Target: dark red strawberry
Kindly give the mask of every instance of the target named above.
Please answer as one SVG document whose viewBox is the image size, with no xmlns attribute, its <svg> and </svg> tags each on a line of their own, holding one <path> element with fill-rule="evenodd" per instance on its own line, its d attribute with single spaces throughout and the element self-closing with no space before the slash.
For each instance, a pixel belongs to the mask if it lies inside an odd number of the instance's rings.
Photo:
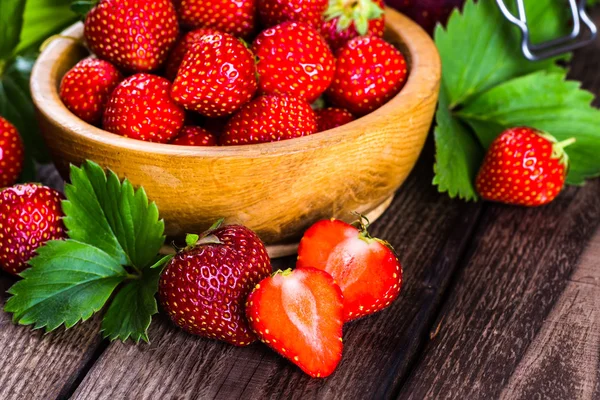
<svg viewBox="0 0 600 400">
<path fill-rule="evenodd" d="M 333 373 L 341 359 L 343 348 L 342 338 L 343 316 L 342 293 L 329 274 L 314 268 L 304 268 L 295 270 L 279 271 L 259 283 L 249 296 L 246 305 L 246 314 L 251 328 L 258 335 L 259 339 L 280 354 L 297 365 L 306 373 L 312 377 L 326 377 Z"/>
<path fill-rule="evenodd" d="M 383 0 L 363 0 L 359 1 L 335 0 L 331 0 L 320 26 L 320 31 L 330 46 L 334 51 L 346 44 L 350 40 L 359 36 L 370 36 L 383 37 L 385 25 L 384 8 L 384 4 Z"/>
<path fill-rule="evenodd" d="M 215 135 L 208 131 L 200 127 L 196 126 L 185 126 L 180 133 L 171 143 L 175 145 L 196 146 L 217 146 L 217 139 Z"/>
<path fill-rule="evenodd" d="M 328 0 L 258 0 L 258 10 L 262 24 L 266 27 L 271 27 L 289 21 L 303 22 L 313 27 L 317 28 L 322 20 L 322 15 L 327 9 Z"/>
<path fill-rule="evenodd" d="M 401 52 L 381 38 L 373 37 L 359 37 L 350 41 L 338 51 L 335 77 L 327 93 L 330 100 L 336 106 L 348 109 L 353 114 L 359 116 L 367 114 L 383 105 L 398 93 L 405 84 L 407 75 L 407 65 L 404 57 Z"/>
<path fill-rule="evenodd" d="M 324 92 L 331 83 L 335 72 L 335 60 L 326 42 L 316 30 L 305 24 L 294 22 L 288 22 L 266 30 L 257 37 L 252 47 L 253 51 L 258 58 L 259 87 L 262 94 L 289 94 L 313 102 Z"/>
<path fill-rule="evenodd" d="M 268 254 L 264 245 L 255 233 L 243 226 L 233 225 L 219 227 L 218 224 L 200 238 L 196 235 L 188 235 L 188 247 L 177 254 L 163 271 L 159 283 L 159 296 L 163 307 L 175 324 L 189 333 L 209 338 L 218 339 L 237 346 L 246 346 L 255 341 L 256 337 L 249 328 L 244 311 L 244 304 L 247 297 L 256 284 L 269 275 L 272 271 Z"/>
<path fill-rule="evenodd" d="M 66 238 L 65 230 L 62 220 L 63 215 L 61 204 L 62 196 L 54 190 L 47 187 L 29 184 L 6 188 L 0 192 L 0 265 L 4 271 L 14 274 L 18 274 L 28 267 L 27 263 L 35 254 L 36 249 L 50 240 L 58 240 Z"/>
<path fill-rule="evenodd" d="M 181 19 L 182 24 L 191 29 L 198 28 L 211 28 L 240 37 L 247 37 L 255 31 L 256 19 L 256 0 L 181 0 L 177 8 Z"/>
<path fill-rule="evenodd" d="M 560 143 L 551 135 L 529 127 L 517 127 L 505 131 L 495 139 L 489 148 L 476 180 L 476 187 L 479 194 L 486 200 L 525 206 L 539 206 L 547 204 L 556 198 L 564 186 L 569 164 L 569 160 L 564 148 L 574 143 L 576 139 L 569 139 Z"/>
<path fill-rule="evenodd" d="M 315 133 L 317 128 L 315 113 L 307 102 L 293 97 L 273 95 L 269 96 L 261 96 L 245 106 L 231 118 L 220 138 L 220 145 L 242 145 L 285 140 L 308 135 Z"/>
<path fill-rule="evenodd" d="M 66 73 L 62 79 L 60 87 L 60 97 L 67 108 L 82 120 L 94 125 L 101 123 L 105 107 L 108 100 L 113 91 L 116 87 L 123 79 L 123 77 L 116 67 L 107 61 L 101 60 L 93 57 L 89 57 L 77 63 L 71 70 Z"/>
<path fill-rule="evenodd" d="M 106 60 L 123 69 L 134 72 L 146 72 L 155 70 L 161 67 L 176 42 L 179 32 L 177 17 L 175 8 L 170 0 L 103 0 L 87 14 L 84 33 L 86 41 L 91 51 L 101 58 Z"/>
<path fill-rule="evenodd" d="M 349 111 L 341 108 L 330 107 L 316 111 L 317 121 L 317 128 L 318 132 L 326 131 L 346 124 L 356 119 Z"/>
<path fill-rule="evenodd" d="M 0 116 L 0 188 L 12 185 L 16 182 L 22 172 L 24 160 L 24 146 L 21 138 L 15 126 L 5 119 Z"/>
<path fill-rule="evenodd" d="M 127 78 L 116 87 L 107 104 L 103 120 L 103 126 L 105 130 L 127 137 L 152 142 L 167 143 L 175 137 L 183 127 L 185 116 L 184 110 L 171 99 L 169 95 L 171 84 L 167 79 L 155 75 L 140 73 Z"/>
<path fill-rule="evenodd" d="M 206 34 L 214 34 L 218 31 L 211 29 L 196 29 L 196 30 L 189 32 L 180 39 L 169 56 L 165 70 L 165 76 L 172 81 L 176 78 L 178 71 L 185 56 L 193 44 L 195 43 Z"/>
<path fill-rule="evenodd" d="M 298 252 L 297 268 L 314 267 L 328 272 L 340 287 L 344 296 L 344 311 L 345 321 L 353 320 L 377 312 L 390 305 L 399 295 L 402 284 L 402 267 L 394 252 L 386 242 L 370 236 L 367 231 L 367 227 L 361 222 L 359 228 L 338 220 L 332 219 L 320 221 L 307 230 L 301 240 Z"/>
<path fill-rule="evenodd" d="M 386 0 L 387 3 L 413 19 L 430 33 L 432 34 L 437 23 L 445 24 L 449 16 L 454 8 L 460 7 L 464 4 L 465 0 Z"/>
<path fill-rule="evenodd" d="M 187 109 L 201 114 L 208 117 L 219 117 L 232 114 L 253 97 L 257 89 L 255 60 L 252 54 L 240 40 L 228 34 L 216 32 L 204 35 L 195 42 L 185 56 L 172 87 L 171 94 L 172 98 Z"/>
</svg>

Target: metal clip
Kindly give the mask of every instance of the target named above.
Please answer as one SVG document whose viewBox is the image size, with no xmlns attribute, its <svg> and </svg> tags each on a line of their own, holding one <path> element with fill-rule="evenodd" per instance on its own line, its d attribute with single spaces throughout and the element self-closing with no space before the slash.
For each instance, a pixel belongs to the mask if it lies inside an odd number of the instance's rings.
<svg viewBox="0 0 600 400">
<path fill-rule="evenodd" d="M 555 57 L 574 50 L 589 44 L 597 38 L 597 27 L 590 19 L 585 10 L 586 0 L 569 0 L 573 21 L 573 28 L 570 34 L 553 40 L 538 44 L 532 44 L 523 1 L 524 0 L 515 0 L 517 6 L 519 17 L 514 16 L 506 6 L 503 0 L 496 0 L 501 11 L 509 21 L 519 27 L 522 32 L 522 52 L 527 59 L 534 61 Z"/>
</svg>

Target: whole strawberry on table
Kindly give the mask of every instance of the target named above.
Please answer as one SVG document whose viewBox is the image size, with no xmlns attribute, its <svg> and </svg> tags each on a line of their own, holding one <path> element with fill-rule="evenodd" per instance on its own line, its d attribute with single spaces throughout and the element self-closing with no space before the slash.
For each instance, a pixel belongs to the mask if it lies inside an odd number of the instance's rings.
<svg viewBox="0 0 600 400">
<path fill-rule="evenodd" d="M 383 40 L 385 21 L 384 0 L 240 0 L 178 0 L 101 0 L 87 14 L 84 24 L 85 41 L 92 55 L 78 63 L 64 75 L 60 87 L 60 96 L 67 108 L 84 121 L 121 136 L 144 141 L 186 146 L 246 145 L 285 140 L 314 134 L 344 125 L 379 108 L 400 92 L 407 79 L 408 67 L 403 53 Z M 205 131 L 214 133 L 212 119 L 218 119 L 219 135 L 207 137 Z M 310 104 L 316 101 L 321 105 L 314 110 Z M 201 132 L 198 137 L 189 132 Z"/>
</svg>

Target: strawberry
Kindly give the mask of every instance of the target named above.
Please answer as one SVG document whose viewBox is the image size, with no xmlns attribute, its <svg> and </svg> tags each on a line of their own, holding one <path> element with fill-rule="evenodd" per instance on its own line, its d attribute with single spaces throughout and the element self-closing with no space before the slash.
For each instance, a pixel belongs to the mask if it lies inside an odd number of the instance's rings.
<svg viewBox="0 0 600 400">
<path fill-rule="evenodd" d="M 322 15 L 327 9 L 328 0 L 258 0 L 258 11 L 262 24 L 266 27 L 271 27 L 289 21 L 303 22 L 313 27 L 318 27 L 322 19 Z"/>
<path fill-rule="evenodd" d="M 336 106 L 348 109 L 352 113 L 358 116 L 367 114 L 383 105 L 400 91 L 406 81 L 407 73 L 407 65 L 404 57 L 401 52 L 381 38 L 373 37 L 358 37 L 350 41 L 338 51 L 335 77 L 327 93 L 331 102 Z"/>
<path fill-rule="evenodd" d="M 564 148 L 575 142 L 575 139 L 569 139 L 560 143 L 550 134 L 527 127 L 517 127 L 505 131 L 496 138 L 489 148 L 487 154 L 476 179 L 476 188 L 481 197 L 486 200 L 518 205 L 531 206 L 541 206 L 554 200 L 563 188 L 568 170 L 569 160 Z"/>
<path fill-rule="evenodd" d="M 215 135 L 208 131 L 200 127 L 196 126 L 185 126 L 180 133 L 171 143 L 175 145 L 194 146 L 217 146 L 217 139 Z"/>
<path fill-rule="evenodd" d="M 175 8 L 170 0 L 101 0 L 86 16 L 84 33 L 89 49 L 99 57 L 108 61 L 120 68 L 133 72 L 146 72 L 155 70 L 161 67 L 176 42 L 179 32 L 177 17 Z"/>
<path fill-rule="evenodd" d="M 395 253 L 387 242 L 370 236 L 362 218 L 357 227 L 335 219 L 319 221 L 308 229 L 301 240 L 298 252 L 297 268 L 314 267 L 328 272 L 340 287 L 344 297 L 344 321 L 350 321 L 377 312 L 390 305 L 399 295 L 402 285 L 402 267 Z"/>
<path fill-rule="evenodd" d="M 259 87 L 262 94 L 289 94 L 306 100 L 311 103 L 323 93 L 331 83 L 335 72 L 335 60 L 326 42 L 316 30 L 305 24 L 294 22 L 287 22 L 264 31 L 256 39 L 252 47 L 253 51 L 258 58 Z"/>
<path fill-rule="evenodd" d="M 103 126 L 105 130 L 127 137 L 152 142 L 167 143 L 178 134 L 184 124 L 185 114 L 184 110 L 170 98 L 169 93 L 171 85 L 167 79 L 158 76 L 145 73 L 141 73 L 132 76 L 121 82 L 113 92 L 107 104 L 103 120 Z"/>
<path fill-rule="evenodd" d="M 256 19 L 256 0 L 181 0 L 177 7 L 181 20 L 182 24 L 189 28 L 210 28 L 239 37 L 247 37 L 255 31 Z"/>
<path fill-rule="evenodd" d="M 91 124 L 96 125 L 101 122 L 105 107 L 109 97 L 118 84 L 123 80 L 123 77 L 116 67 L 107 61 L 102 60 L 92 57 L 88 57 L 78 63 L 63 76 L 60 86 L 60 95 L 61 99 L 67 108 L 82 120 Z"/>
<path fill-rule="evenodd" d="M 206 34 L 214 34 L 219 32 L 212 29 L 196 29 L 183 36 L 177 43 L 168 58 L 165 69 L 165 77 L 172 81 L 176 78 L 179 69 L 184 58 L 191 47 L 195 43 Z"/>
<path fill-rule="evenodd" d="M 170 262 L 162 273 L 159 283 L 159 296 L 163 307 L 175 324 L 189 333 L 209 338 L 218 339 L 237 346 L 249 345 L 257 339 L 250 330 L 244 312 L 244 302 L 253 287 L 272 272 L 270 261 L 265 246 L 255 233 L 245 227 L 237 225 L 220 226 L 220 221 L 200 238 L 196 235 L 187 235 L 188 246 L 177 254 Z"/>
<path fill-rule="evenodd" d="M 22 172 L 24 160 L 24 146 L 21 138 L 15 126 L 5 119 L 0 116 L 0 188 L 12 185 L 16 182 Z"/>
<path fill-rule="evenodd" d="M 317 131 L 320 132 L 326 131 L 346 124 L 356 119 L 349 111 L 341 108 L 330 107 L 316 111 L 317 121 Z"/>
<path fill-rule="evenodd" d="M 31 184 L 25 184 L 6 188 L 0 192 L 0 265 L 4 271 L 17 275 L 28 267 L 27 263 L 35 254 L 36 249 L 51 240 L 58 240 L 66 238 L 65 230 L 62 220 L 63 215 L 61 204 L 62 196 L 52 188 Z"/>
<path fill-rule="evenodd" d="M 218 117 L 230 115 L 251 99 L 257 90 L 255 61 L 252 54 L 240 40 L 228 34 L 216 32 L 210 34 L 206 34 L 193 43 L 190 49 L 185 56 L 171 90 L 171 95 L 174 100 L 189 110 L 194 111 L 208 117 Z"/>
<path fill-rule="evenodd" d="M 233 116 L 226 126 L 224 131 L 220 138 L 220 145 L 239 145 L 278 141 L 309 135 L 316 132 L 316 118 L 315 113 L 307 102 L 290 96 L 283 96 L 272 95 L 268 96 L 261 96 L 243 107 L 240 111 Z"/>
<path fill-rule="evenodd" d="M 259 283 L 248 297 L 246 304 L 246 313 L 251 329 L 258 335 L 259 339 L 277 352 L 297 365 L 306 373 L 312 377 L 326 377 L 333 373 L 341 359 L 343 347 L 342 338 L 343 316 L 342 293 L 329 274 L 315 268 L 304 268 L 295 270 L 279 271 Z"/>
<path fill-rule="evenodd" d="M 370 36 L 383 37 L 385 25 L 384 8 L 384 4 L 383 0 L 358 0 L 354 1 L 340 0 L 329 0 L 329 6 L 320 25 L 320 31 L 334 52 L 352 39 L 359 36 Z"/>
</svg>

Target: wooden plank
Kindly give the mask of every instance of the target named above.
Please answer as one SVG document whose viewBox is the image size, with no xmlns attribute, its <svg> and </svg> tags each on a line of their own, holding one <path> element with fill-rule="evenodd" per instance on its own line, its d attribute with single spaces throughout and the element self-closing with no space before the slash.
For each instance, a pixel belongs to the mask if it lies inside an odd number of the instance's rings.
<svg viewBox="0 0 600 400">
<path fill-rule="evenodd" d="M 390 398 L 395 392 L 401 378 L 427 334 L 432 318 L 462 250 L 479 215 L 479 205 L 451 201 L 445 196 L 440 196 L 431 185 L 431 171 L 432 159 L 430 155 L 422 158 L 415 172 L 400 191 L 388 212 L 374 226 L 374 234 L 389 240 L 399 253 L 405 267 L 405 288 L 399 300 L 390 308 L 375 316 L 349 324 L 344 332 L 345 350 L 344 359 L 334 375 L 324 380 L 310 379 L 297 368 L 260 344 L 241 349 L 188 335 L 170 325 L 162 315 L 156 318 L 150 331 L 151 345 L 112 344 L 93 367 L 74 394 L 75 399 L 100 398 L 215 398 L 224 399 L 247 398 L 340 398 Z M 278 262 L 285 266 L 293 266 L 293 258 Z"/>
<path fill-rule="evenodd" d="M 598 387 L 600 380 L 600 270 L 600 230 L 598 230 L 583 256 L 580 264 L 568 282 L 566 288 L 517 367 L 514 374 L 501 394 L 501 399 L 528 399 L 541 398 L 590 400 L 599 398 Z"/>
<path fill-rule="evenodd" d="M 512 384 L 519 386 L 518 378 L 512 378 L 521 363 L 527 363 L 526 354 L 538 336 L 543 341 L 543 327 L 556 303 L 564 292 L 581 253 L 600 223 L 600 180 L 595 180 L 581 189 L 570 188 L 548 207 L 529 209 L 499 205 L 490 205 L 482 221 L 482 227 L 474 241 L 470 258 L 442 311 L 432 335 L 433 339 L 426 348 L 423 357 L 400 392 L 400 399 L 476 399 L 498 398 L 504 390 L 510 390 L 511 378 L 518 380 Z M 564 357 L 583 375 L 583 368 L 569 343 L 564 343 Z M 550 364 L 544 378 L 552 384 L 563 366 L 559 364 Z M 543 388 L 527 388 L 536 391 Z"/>
<path fill-rule="evenodd" d="M 94 354 L 102 344 L 100 335 L 98 334 L 100 321 L 96 318 L 66 331 L 62 327 L 54 332 L 44 335 L 42 331 L 34 331 L 30 328 L 12 324 L 10 314 L 0 311 L 0 357 L 2 361 L 0 369 L 0 399 L 51 399 L 68 393 L 81 372 L 86 370 L 87 363 L 94 359 Z M 7 297 L 6 291 L 17 280 L 2 273 L 0 277 L 0 308 L 4 307 Z"/>
</svg>

